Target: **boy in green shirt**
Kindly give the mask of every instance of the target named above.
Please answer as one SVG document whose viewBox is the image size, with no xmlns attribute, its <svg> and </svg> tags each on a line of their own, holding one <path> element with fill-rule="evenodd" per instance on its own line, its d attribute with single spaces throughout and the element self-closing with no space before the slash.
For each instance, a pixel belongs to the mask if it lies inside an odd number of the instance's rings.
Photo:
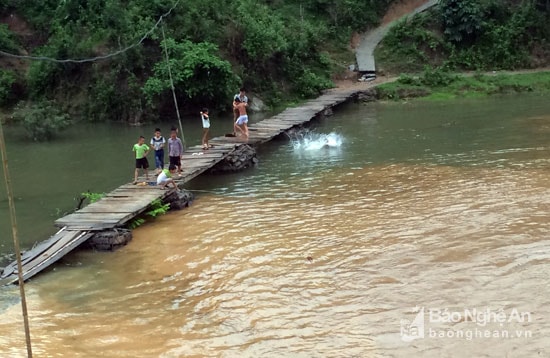
<svg viewBox="0 0 550 358">
<path fill-rule="evenodd" d="M 172 177 L 176 172 L 176 166 L 172 164 L 170 164 L 168 169 L 163 169 L 157 178 L 157 184 L 161 189 L 165 189 L 169 187 L 171 185 L 174 189 L 178 188 L 176 183 L 175 182 Z"/>
<path fill-rule="evenodd" d="M 134 180 L 133 184 L 137 184 L 138 174 L 139 169 L 143 167 L 147 181 L 149 180 L 148 171 L 149 164 L 146 157 L 150 149 L 148 145 L 144 143 L 146 139 L 142 136 L 140 136 L 137 144 L 134 144 L 133 149 L 136 155 L 135 168 L 135 173 Z"/>
</svg>

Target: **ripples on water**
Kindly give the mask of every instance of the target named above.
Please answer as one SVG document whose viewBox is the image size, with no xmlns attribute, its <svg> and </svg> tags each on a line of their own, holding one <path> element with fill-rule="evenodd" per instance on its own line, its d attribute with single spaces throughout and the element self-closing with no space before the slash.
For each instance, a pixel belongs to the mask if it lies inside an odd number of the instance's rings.
<svg viewBox="0 0 550 358">
<path fill-rule="evenodd" d="M 195 183 L 194 188 L 203 190 L 190 210 L 171 213 L 135 231 L 132 243 L 115 253 L 80 252 L 69 257 L 51 273 L 39 276 L 30 286 L 31 319 L 35 346 L 41 357 L 56 357 L 68 352 L 75 357 L 115 356 L 144 357 L 528 357 L 545 356 L 550 348 L 546 337 L 550 332 L 550 293 L 546 284 L 550 265 L 550 193 L 548 165 L 550 146 L 461 151 L 445 164 L 429 159 L 444 155 L 426 151 L 421 160 L 397 163 L 364 164 L 372 160 L 367 152 L 354 148 L 362 137 L 340 134 L 340 147 L 305 150 L 308 143 L 325 141 L 321 131 L 305 140 L 277 146 L 272 153 L 264 153 L 258 169 L 236 176 Z M 533 330 L 531 339 L 427 339 L 406 343 L 400 339 L 400 319 L 412 319 L 414 306 L 455 310 L 467 308 L 530 311 L 534 321 L 528 324 L 510 323 L 504 329 Z M 16 356 L 24 343 L 19 323 L 19 307 L 13 306 L 2 313 L 0 349 Z M 472 322 L 441 325 L 445 329 L 473 329 Z M 479 159 L 470 165 L 457 166 L 461 156 Z M 507 165 L 488 163 L 488 157 L 505 160 Z"/>
</svg>

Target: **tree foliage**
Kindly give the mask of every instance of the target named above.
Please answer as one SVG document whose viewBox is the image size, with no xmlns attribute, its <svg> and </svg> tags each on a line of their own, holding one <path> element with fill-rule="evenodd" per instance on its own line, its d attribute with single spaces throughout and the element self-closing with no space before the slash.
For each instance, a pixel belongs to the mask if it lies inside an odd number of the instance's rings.
<svg viewBox="0 0 550 358">
<path fill-rule="evenodd" d="M 441 0 L 439 4 L 441 15 L 441 19 L 443 26 L 443 31 L 448 41 L 457 44 L 468 44 L 472 42 L 483 32 L 484 18 L 484 14 L 479 0 Z"/>
<path fill-rule="evenodd" d="M 13 115 L 15 121 L 21 123 L 27 131 L 29 138 L 35 141 L 40 141 L 52 139 L 58 132 L 66 128 L 69 124 L 68 115 L 62 112 L 54 102 L 43 101 L 42 102 L 24 105 L 17 108 Z"/>
<path fill-rule="evenodd" d="M 5 51 L 13 51 L 17 49 L 18 47 L 17 41 L 15 39 L 13 33 L 9 30 L 7 25 L 5 24 L 0 24 L 0 49 L 4 50 Z"/>
<path fill-rule="evenodd" d="M 184 94 L 186 99 L 197 105 L 201 103 L 214 103 L 220 98 L 225 99 L 238 84 L 237 79 L 233 73 L 229 62 L 220 58 L 218 47 L 214 44 L 206 42 L 196 43 L 186 40 L 179 43 L 170 37 L 161 43 L 161 47 L 167 46 L 169 61 L 169 67 L 164 58 L 159 60 L 153 67 L 153 76 L 149 77 L 143 88 L 145 94 L 151 103 L 155 96 L 167 93 L 171 88 L 169 73 L 170 68 L 174 85 L 178 91 Z"/>
<path fill-rule="evenodd" d="M 550 64 L 550 13 L 540 9 L 546 9 L 545 1 L 536 1 L 532 0 L 519 2 L 490 0 L 479 1 L 469 0 L 442 0 L 438 8 L 425 15 L 421 14 L 408 21 L 404 21 L 392 28 L 383 43 L 383 48 L 380 52 L 382 59 L 387 59 L 391 66 L 392 59 L 410 63 L 408 69 L 419 70 L 420 64 L 428 63 L 435 66 L 443 66 L 469 70 L 504 69 L 513 69 L 537 66 L 546 66 Z"/>
<path fill-rule="evenodd" d="M 325 50 L 328 44 L 345 42 L 351 31 L 366 29 L 377 23 L 391 1 L 337 0 L 238 0 L 230 2 L 219 0 L 185 0 L 163 21 L 178 100 L 185 109 L 195 110 L 197 105 L 227 108 L 230 96 L 240 85 L 245 85 L 250 91 L 265 96 L 269 105 L 286 97 L 309 97 L 332 85 L 330 78 L 333 68 Z M 146 39 L 143 44 L 115 58 L 100 62 L 81 64 L 42 62 L 32 62 L 29 69 L 20 73 L 32 101 L 55 100 L 66 110 L 90 120 L 111 120 L 136 121 L 145 118 L 152 119 L 172 105 L 161 34 L 158 29 Z M 92 0 L 84 2 L 77 0 L 16 0 L 2 0 L 10 10 L 22 17 L 36 32 L 36 38 L 21 45 L 12 41 L 13 52 L 20 51 L 61 59 L 94 57 L 111 53 L 139 40 L 174 3 L 170 0 Z M 0 43 L 18 39 L 0 27 Z"/>
<path fill-rule="evenodd" d="M 15 76 L 12 71 L 6 70 L 1 70 L 0 68 L 0 105 L 6 103 L 10 97 L 12 85 L 14 84 L 15 80 Z"/>
<path fill-rule="evenodd" d="M 393 0 L 246 0 L 224 1 L 184 0 L 163 21 L 178 100 L 183 110 L 195 111 L 198 105 L 230 109 L 230 94 L 243 84 L 250 92 L 262 94 L 270 105 L 281 99 L 313 97 L 332 85 L 331 76 L 335 69 L 330 51 L 348 42 L 351 31 L 364 31 L 377 25 Z M 480 0 L 441 0 L 439 11 L 419 22 L 403 22 L 389 36 L 390 50 L 413 65 L 431 62 L 469 69 L 496 68 L 515 68 L 529 65 L 529 56 L 538 49 L 542 58 L 548 53 L 549 23 L 549 0 Z M 107 60 L 83 64 L 34 62 L 14 75 L 24 88 L 21 93 L 28 94 L 32 101 L 54 101 L 71 114 L 93 120 L 138 121 L 157 118 L 159 112 L 174 111 L 168 79 L 161 32 L 157 29 L 140 45 L 118 56 Z M 173 4 L 174 0 L 62 0 L 0 0 L 0 14 L 14 13 L 25 20 L 34 33 L 33 39 L 13 33 L 0 24 L 0 48 L 12 51 L 59 58 L 82 58 L 106 55 L 138 41 Z M 3 75 L 0 90 L 9 88 L 9 75 Z"/>
</svg>

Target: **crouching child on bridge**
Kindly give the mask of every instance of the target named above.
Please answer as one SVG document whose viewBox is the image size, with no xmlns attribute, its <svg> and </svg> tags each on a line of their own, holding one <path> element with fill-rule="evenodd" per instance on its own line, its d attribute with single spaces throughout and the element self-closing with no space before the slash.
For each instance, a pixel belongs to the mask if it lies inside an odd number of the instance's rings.
<svg viewBox="0 0 550 358">
<path fill-rule="evenodd" d="M 157 184 L 162 190 L 171 186 L 175 189 L 177 189 L 177 185 L 173 179 L 172 177 L 176 172 L 176 166 L 172 164 L 170 164 L 168 169 L 163 169 L 157 178 Z"/>
</svg>

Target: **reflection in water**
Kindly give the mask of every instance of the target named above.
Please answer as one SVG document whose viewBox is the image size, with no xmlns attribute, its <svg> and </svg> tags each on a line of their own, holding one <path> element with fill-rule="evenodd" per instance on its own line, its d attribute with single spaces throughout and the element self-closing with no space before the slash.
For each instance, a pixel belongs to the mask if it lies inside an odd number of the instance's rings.
<svg viewBox="0 0 550 358">
<path fill-rule="evenodd" d="M 526 136 L 524 145 L 476 145 L 444 155 L 444 150 L 422 143 L 414 159 L 404 152 L 395 151 L 388 155 L 411 159 L 380 161 L 373 149 L 356 148 L 374 137 L 347 132 L 341 147 L 320 157 L 284 145 L 263 157 L 258 169 L 235 177 L 212 178 L 212 183 L 195 183 L 196 188 L 207 188 L 218 180 L 227 187 L 214 187 L 216 194 L 201 193 L 191 209 L 168 214 L 134 231 L 134 241 L 115 253 L 79 252 L 69 256 L 51 272 L 39 276 L 28 285 L 33 342 L 39 357 L 121 357 L 503 357 L 543 357 L 550 348 L 547 336 L 550 332 L 550 292 L 546 283 L 550 268 L 550 186 L 548 167 L 550 147 Z M 532 323 L 509 322 L 504 326 L 487 325 L 489 329 L 531 330 L 531 338 L 495 339 L 468 339 L 426 338 L 407 343 L 400 338 L 400 321 L 414 319 L 414 306 L 459 311 L 468 308 L 531 312 Z M 7 356 L 23 356 L 24 340 L 19 306 L 7 304 L 0 313 L 0 351 Z M 467 321 L 441 323 L 438 327 L 445 330 L 484 328 Z M 413 140 L 430 141 L 416 136 L 419 131 L 402 131 Z M 384 129 L 377 126 L 378 136 L 383 136 Z M 16 292 L 14 288 L 2 292 L 6 295 Z M 335 117 L 333 126 L 343 124 Z M 456 165 L 466 158 L 466 165 Z"/>
</svg>

